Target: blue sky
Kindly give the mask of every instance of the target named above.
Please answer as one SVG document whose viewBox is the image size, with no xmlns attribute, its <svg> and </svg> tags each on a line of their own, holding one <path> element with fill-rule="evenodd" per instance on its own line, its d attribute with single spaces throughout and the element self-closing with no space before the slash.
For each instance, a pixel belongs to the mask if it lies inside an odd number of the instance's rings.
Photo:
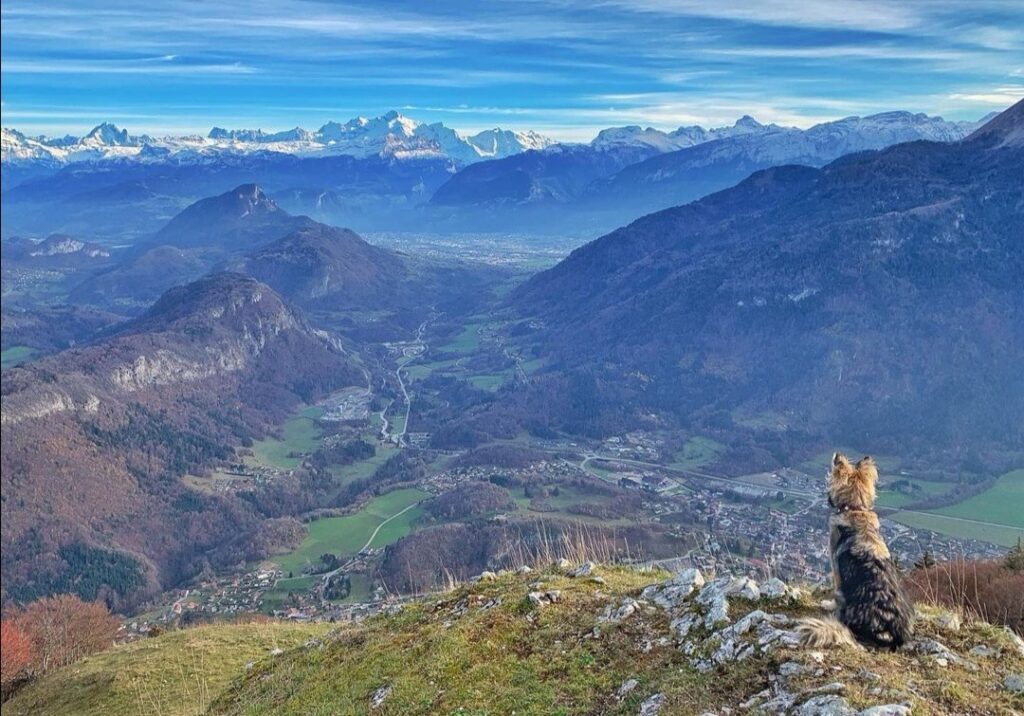
<svg viewBox="0 0 1024 716">
<path fill-rule="evenodd" d="M 382 113 L 389 110 L 471 131 L 494 126 L 535 129 L 560 139 L 587 140 L 601 127 L 634 123 L 668 129 L 685 124 L 722 125 L 747 112 L 760 120 L 803 126 L 848 115 L 902 109 L 972 120 L 1024 97 L 1024 3 L 1019 0 L 735 0 L 611 0 L 592 2 L 557 0 L 350 3 L 301 0 L 219 0 L 215 2 L 6 0 L 2 4 L 2 122 L 30 133 L 81 133 L 104 119 L 150 134 L 205 132 L 213 125 L 274 130 Z"/>
</svg>

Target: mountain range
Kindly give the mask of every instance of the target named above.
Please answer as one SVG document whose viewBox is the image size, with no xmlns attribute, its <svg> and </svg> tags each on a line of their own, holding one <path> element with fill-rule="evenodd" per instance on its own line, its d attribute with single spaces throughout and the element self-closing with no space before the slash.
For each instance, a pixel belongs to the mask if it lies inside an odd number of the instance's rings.
<svg viewBox="0 0 1024 716">
<path fill-rule="evenodd" d="M 1024 105 L 1021 101 L 961 141 L 915 141 L 845 156 L 822 167 L 782 166 L 756 172 L 736 186 L 693 203 L 651 214 L 580 248 L 555 267 L 533 277 L 516 291 L 511 305 L 538 329 L 525 340 L 537 354 L 555 356 L 562 375 L 584 376 L 575 385 L 588 395 L 565 395 L 564 413 L 577 429 L 600 432 L 627 406 L 638 414 L 655 407 L 697 424 L 738 424 L 766 419 L 837 442 L 868 444 L 905 453 L 920 445 L 962 457 L 966 451 L 1009 450 L 1020 458 L 1024 420 L 1024 295 L 1019 278 L 1024 270 Z M 559 411 L 542 381 L 537 389 L 553 415 Z"/>
<path fill-rule="evenodd" d="M 213 563 L 230 563 L 258 556 L 250 551 L 262 519 L 242 501 L 188 489 L 180 476 L 229 455 L 232 446 L 261 435 L 301 402 L 314 401 L 326 391 L 366 380 L 337 341 L 314 329 L 268 286 L 236 274 L 220 273 L 168 291 L 148 311 L 99 340 L 3 372 L 4 399 L 0 421 L 3 443 L 3 599 L 30 600 L 36 595 L 73 590 L 117 603 L 144 595 Z"/>
</svg>

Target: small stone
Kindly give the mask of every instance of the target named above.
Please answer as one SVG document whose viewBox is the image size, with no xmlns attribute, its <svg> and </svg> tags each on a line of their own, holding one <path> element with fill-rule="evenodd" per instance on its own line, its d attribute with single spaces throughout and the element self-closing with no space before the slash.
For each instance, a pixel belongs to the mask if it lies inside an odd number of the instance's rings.
<svg viewBox="0 0 1024 716">
<path fill-rule="evenodd" d="M 594 563 L 589 561 L 582 564 L 568 573 L 568 576 L 573 578 L 580 577 L 590 576 L 596 567 Z"/>
<path fill-rule="evenodd" d="M 532 568 L 526 565 L 523 565 L 518 568 L 517 572 L 520 574 L 528 574 L 532 572 Z"/>
<path fill-rule="evenodd" d="M 245 671 L 249 671 L 253 669 L 255 665 L 254 661 L 250 661 L 245 664 L 244 669 L 245 667 Z"/>
<path fill-rule="evenodd" d="M 946 631 L 955 632 L 960 631 L 961 625 L 961 619 L 958 614 L 951 612 L 944 612 L 934 619 L 934 623 L 940 628 Z"/>
<path fill-rule="evenodd" d="M 1014 694 L 1024 694 L 1024 674 L 1009 674 L 1004 678 L 1003 685 L 1009 691 Z"/>
<path fill-rule="evenodd" d="M 275 657 L 279 656 L 284 653 L 284 650 L 278 647 L 276 648 L 275 648 L 270 651 L 270 656 Z"/>
<path fill-rule="evenodd" d="M 846 688 L 845 684 L 838 682 L 834 682 L 818 687 L 812 690 L 811 693 L 816 694 L 840 694 L 844 692 Z"/>
<path fill-rule="evenodd" d="M 497 580 L 498 576 L 495 572 L 491 571 L 485 571 L 473 579 L 473 581 L 482 582 L 492 582 Z"/>
<path fill-rule="evenodd" d="M 1004 626 L 1003 630 L 1005 635 L 1009 638 L 1013 646 L 1020 655 L 1024 658 L 1024 639 L 1008 627 Z"/>
<path fill-rule="evenodd" d="M 606 585 L 607 581 L 601 576 L 596 575 L 590 577 L 589 580 L 591 582 L 600 585 Z"/>
<path fill-rule="evenodd" d="M 564 558 L 559 558 L 555 563 L 555 567 L 559 570 L 564 571 L 568 570 L 572 568 L 572 564 L 568 560 Z"/>
<path fill-rule="evenodd" d="M 910 706 L 903 704 L 888 704 L 869 707 L 858 712 L 858 716 L 910 716 L 912 711 Z"/>
<path fill-rule="evenodd" d="M 762 584 L 760 588 L 762 595 L 770 599 L 781 599 L 789 594 L 789 587 L 782 580 L 777 577 L 773 577 Z"/>
<path fill-rule="evenodd" d="M 812 660 L 819 664 L 823 664 L 825 660 L 825 654 L 821 651 L 812 651 L 808 653 Z"/>
<path fill-rule="evenodd" d="M 835 695 L 821 695 L 815 696 L 796 707 L 792 712 L 796 716 L 852 716 L 856 713 L 850 707 L 845 698 Z"/>
<path fill-rule="evenodd" d="M 561 596 L 561 590 L 549 590 L 544 593 L 547 598 L 551 603 L 555 603 L 559 601 Z"/>
<path fill-rule="evenodd" d="M 639 683 L 637 679 L 631 678 L 623 682 L 617 690 L 616 693 L 616 697 L 621 700 L 634 689 Z"/>
<path fill-rule="evenodd" d="M 664 695 L 660 693 L 651 696 L 642 703 L 638 712 L 638 716 L 658 716 L 665 699 Z"/>
<path fill-rule="evenodd" d="M 969 652 L 970 655 L 983 658 L 989 658 L 997 656 L 1000 651 L 984 644 L 980 644 L 972 648 Z"/>
<path fill-rule="evenodd" d="M 531 604 L 538 607 L 548 603 L 546 596 L 540 592 L 534 591 L 528 593 L 527 597 Z"/>
<path fill-rule="evenodd" d="M 807 670 L 806 667 L 798 662 L 790 661 L 782 664 L 779 668 L 779 675 L 783 677 L 789 677 L 802 674 Z"/>
<path fill-rule="evenodd" d="M 700 619 L 692 613 L 688 613 L 670 622 L 670 629 L 677 640 L 681 641 L 685 639 Z"/>
<path fill-rule="evenodd" d="M 392 685 L 385 685 L 377 689 L 371 694 L 370 701 L 370 709 L 379 709 L 392 691 Z"/>
</svg>

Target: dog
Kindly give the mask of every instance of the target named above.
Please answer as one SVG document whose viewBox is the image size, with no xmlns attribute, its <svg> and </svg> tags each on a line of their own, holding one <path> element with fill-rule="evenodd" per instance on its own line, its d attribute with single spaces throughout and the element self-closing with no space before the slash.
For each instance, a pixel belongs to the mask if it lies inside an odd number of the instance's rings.
<svg viewBox="0 0 1024 716">
<path fill-rule="evenodd" d="M 878 515 L 873 511 L 878 473 L 874 461 L 866 456 L 853 465 L 838 451 L 833 457 L 827 481 L 828 502 L 833 511 L 829 519 L 831 556 L 835 601 L 834 617 L 824 619 L 806 618 L 797 626 L 803 645 L 815 648 L 834 646 L 868 646 L 895 650 L 908 641 L 913 633 L 914 609 L 901 586 L 899 572 L 880 533 Z"/>
</svg>

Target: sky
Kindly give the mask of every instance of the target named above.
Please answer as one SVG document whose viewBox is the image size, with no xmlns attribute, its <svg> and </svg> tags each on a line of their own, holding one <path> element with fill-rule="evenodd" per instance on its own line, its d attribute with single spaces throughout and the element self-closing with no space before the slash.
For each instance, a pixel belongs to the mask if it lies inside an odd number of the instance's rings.
<svg viewBox="0 0 1024 716">
<path fill-rule="evenodd" d="M 52 0 L 3 0 L 0 57 L 1 124 L 32 134 L 81 134 L 102 121 L 112 121 L 136 134 L 207 133 L 212 126 L 277 130 L 299 126 L 314 129 L 328 121 L 379 115 L 391 109 L 424 121 L 438 121 L 467 132 L 493 127 L 536 130 L 560 140 L 588 140 L 603 127 L 634 124 L 670 130 L 682 125 L 722 126 L 747 113 L 764 122 L 803 126 L 837 118 L 898 109 L 942 115 L 948 119 L 976 119 L 1024 97 L 1024 3 L 1019 0 L 549 0 L 420 0 L 416 2 L 317 2 L 309 0 L 219 0 L 211 2 Z"/>
</svg>

